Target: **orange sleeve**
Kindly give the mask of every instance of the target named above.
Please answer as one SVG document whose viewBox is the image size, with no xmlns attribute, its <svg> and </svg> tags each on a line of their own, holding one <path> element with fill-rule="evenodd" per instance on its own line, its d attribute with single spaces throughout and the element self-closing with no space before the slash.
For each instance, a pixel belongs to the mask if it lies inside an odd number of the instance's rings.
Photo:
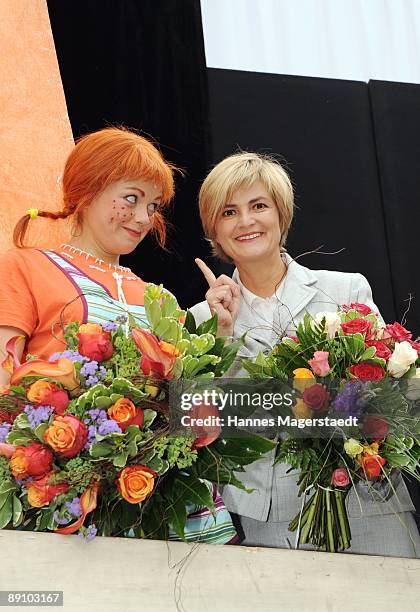
<svg viewBox="0 0 420 612">
<path fill-rule="evenodd" d="M 25 332 L 30 337 L 36 327 L 38 316 L 36 302 L 31 287 L 31 275 L 24 257 L 20 254 L 17 248 L 0 255 L 0 326 L 12 326 L 20 329 Z"/>
</svg>

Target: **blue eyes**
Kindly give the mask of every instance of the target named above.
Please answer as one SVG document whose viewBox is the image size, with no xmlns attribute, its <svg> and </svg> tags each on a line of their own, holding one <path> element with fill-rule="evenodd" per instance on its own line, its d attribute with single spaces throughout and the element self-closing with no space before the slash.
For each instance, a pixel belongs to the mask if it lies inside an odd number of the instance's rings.
<svg viewBox="0 0 420 612">
<path fill-rule="evenodd" d="M 229 217 L 234 216 L 237 212 L 237 210 L 233 208 L 228 208 L 222 212 L 222 216 L 225 217 Z M 256 202 L 258 203 L 253 204 L 252 208 L 259 211 L 268 208 L 268 207 L 265 203 L 261 202 Z"/>
</svg>

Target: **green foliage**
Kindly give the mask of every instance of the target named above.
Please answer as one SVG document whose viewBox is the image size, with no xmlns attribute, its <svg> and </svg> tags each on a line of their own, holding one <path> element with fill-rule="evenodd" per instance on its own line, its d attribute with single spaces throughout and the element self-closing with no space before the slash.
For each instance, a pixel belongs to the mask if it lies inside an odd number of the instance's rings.
<svg viewBox="0 0 420 612">
<path fill-rule="evenodd" d="M 121 327 L 120 327 L 117 332 L 114 333 L 113 342 L 115 350 L 112 356 L 105 364 L 107 370 L 107 374 L 105 378 L 106 382 L 111 382 L 114 377 L 128 378 L 139 373 L 140 353 L 130 335 L 128 338 Z"/>
</svg>

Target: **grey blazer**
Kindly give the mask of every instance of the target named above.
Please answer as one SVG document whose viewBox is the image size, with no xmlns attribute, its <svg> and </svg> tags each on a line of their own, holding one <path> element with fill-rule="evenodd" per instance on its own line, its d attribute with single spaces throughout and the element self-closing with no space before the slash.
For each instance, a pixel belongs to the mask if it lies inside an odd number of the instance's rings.
<svg viewBox="0 0 420 612">
<path fill-rule="evenodd" d="M 321 311 L 335 312 L 338 305 L 356 302 L 367 304 L 377 313 L 379 308 L 373 303 L 371 289 L 365 277 L 357 273 L 346 273 L 324 270 L 311 270 L 299 264 L 286 255 L 288 272 L 277 295 L 278 300 L 273 321 L 264 320 L 256 308 L 248 301 L 241 287 L 242 296 L 239 313 L 234 330 L 234 337 L 238 338 L 248 330 L 245 344 L 238 354 L 237 360 L 229 371 L 229 376 L 246 376 L 246 372 L 241 368 L 240 359 L 246 357 L 254 359 L 259 352 L 270 350 L 277 342 L 281 336 L 293 333 L 306 312 L 314 316 Z M 222 495 L 228 509 L 232 512 L 261 521 L 289 521 L 300 509 L 302 501 L 297 495 L 297 470 L 286 474 L 290 466 L 282 464 L 272 468 L 275 450 L 262 459 L 248 466 L 245 472 L 236 474 L 247 488 L 256 489 L 250 494 L 231 486 L 224 487 Z M 396 494 L 385 502 L 372 501 L 361 482 L 346 498 L 350 518 L 415 510 L 401 476 L 397 475 L 394 484 Z M 212 316 L 208 304 L 204 301 L 190 308 L 198 324 Z M 232 277 L 238 281 L 239 277 L 236 268 Z"/>
</svg>

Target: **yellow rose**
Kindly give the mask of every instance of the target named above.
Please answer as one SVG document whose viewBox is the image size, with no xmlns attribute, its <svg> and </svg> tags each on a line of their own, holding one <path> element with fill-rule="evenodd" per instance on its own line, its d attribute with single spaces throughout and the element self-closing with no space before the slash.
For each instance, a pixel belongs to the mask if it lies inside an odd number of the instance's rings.
<svg viewBox="0 0 420 612">
<path fill-rule="evenodd" d="M 298 399 L 296 403 L 292 408 L 294 415 L 297 419 L 304 419 L 311 418 L 313 414 L 312 410 L 305 403 L 302 399 Z"/>
<path fill-rule="evenodd" d="M 298 368 L 293 371 L 294 379 L 293 383 L 293 387 L 302 393 L 303 393 L 306 388 L 311 387 L 314 383 L 314 375 L 310 369 L 304 368 Z"/>
<path fill-rule="evenodd" d="M 352 438 L 348 439 L 344 442 L 344 449 L 347 455 L 348 455 L 353 458 L 363 452 L 363 446 L 356 440 Z"/>
</svg>

